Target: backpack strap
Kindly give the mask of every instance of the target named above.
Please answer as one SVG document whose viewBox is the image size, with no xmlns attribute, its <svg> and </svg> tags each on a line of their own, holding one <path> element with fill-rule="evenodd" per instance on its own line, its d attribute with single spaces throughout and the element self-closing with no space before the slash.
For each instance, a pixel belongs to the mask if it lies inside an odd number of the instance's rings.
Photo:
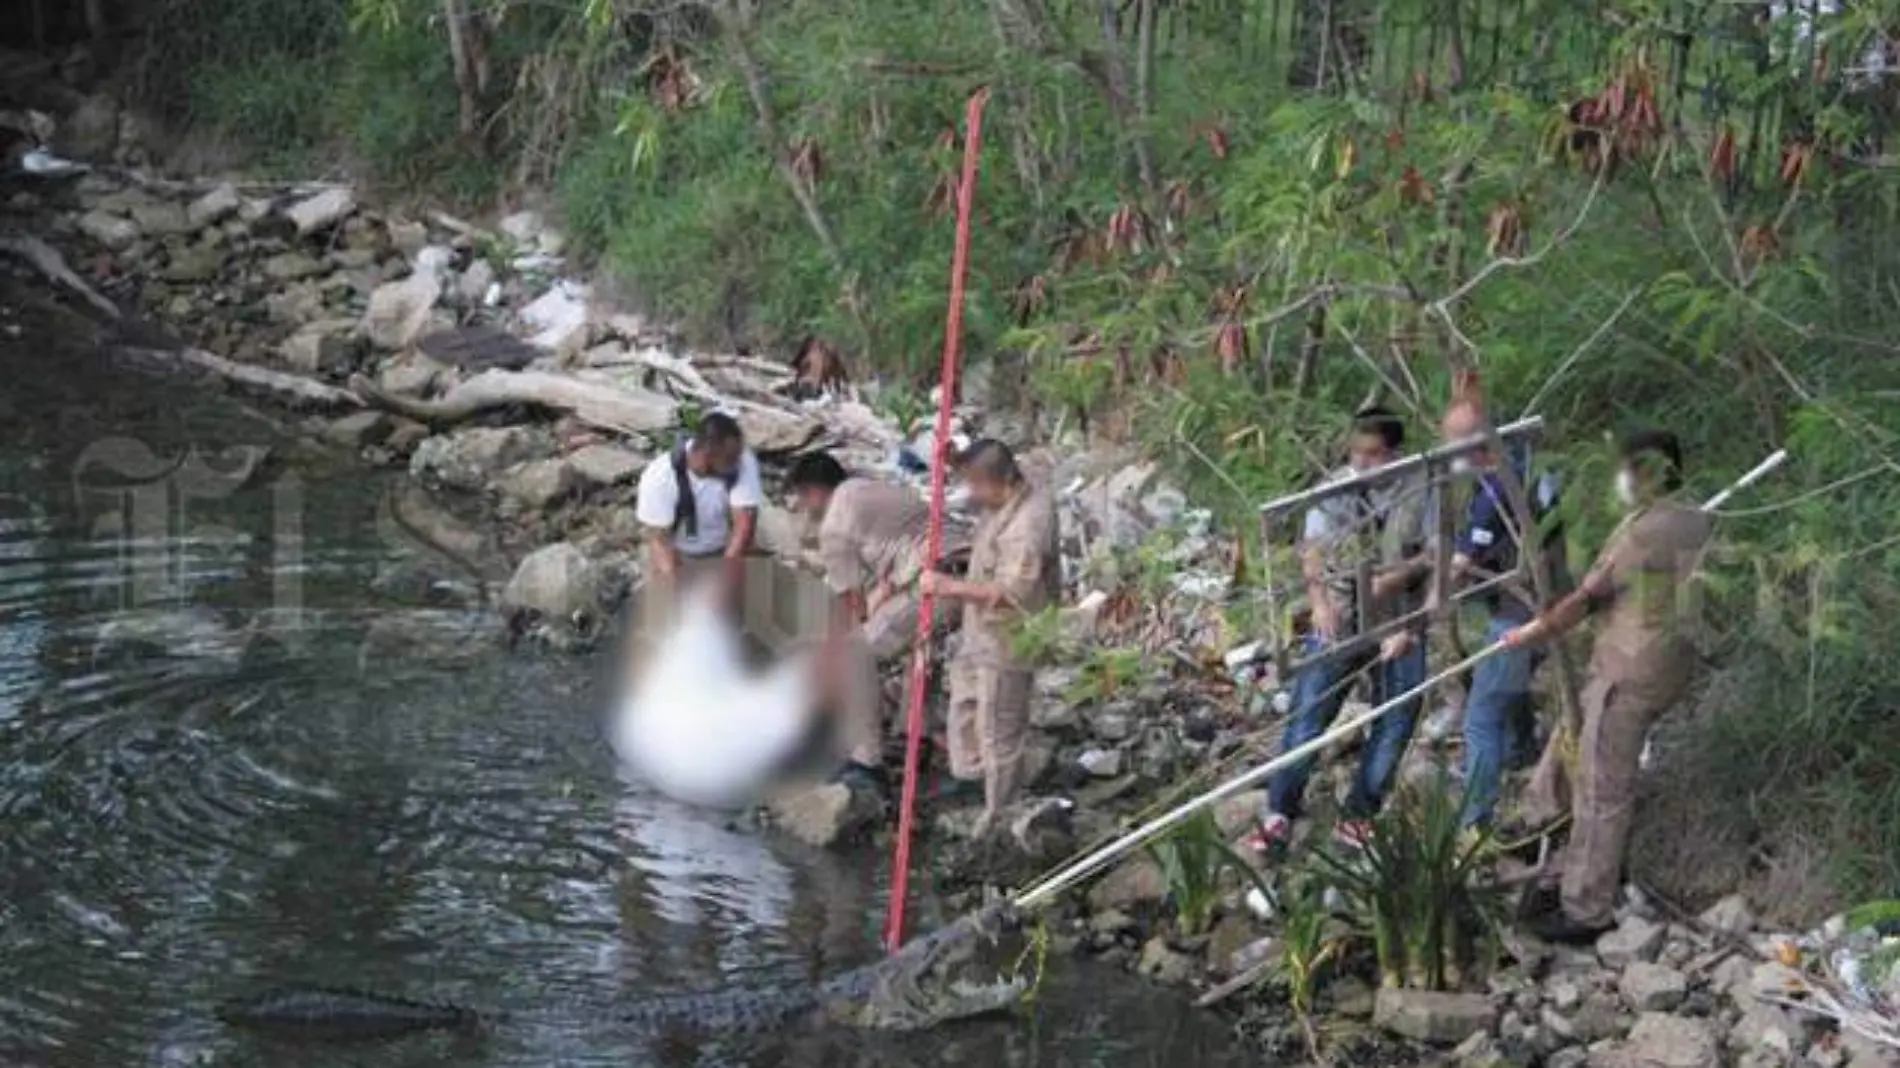
<svg viewBox="0 0 1900 1068">
<path fill-rule="evenodd" d="M 683 532 L 688 539 L 697 535 L 697 499 L 692 491 L 687 463 L 686 441 L 681 441 L 672 449 L 671 460 L 677 488 L 677 500 L 675 520 L 673 529 L 676 534 Z"/>
</svg>

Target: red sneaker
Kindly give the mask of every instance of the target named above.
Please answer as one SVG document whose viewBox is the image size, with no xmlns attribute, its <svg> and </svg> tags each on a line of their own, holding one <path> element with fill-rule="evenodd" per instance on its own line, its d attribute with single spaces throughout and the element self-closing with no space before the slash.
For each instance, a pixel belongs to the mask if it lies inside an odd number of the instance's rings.
<svg viewBox="0 0 1900 1068">
<path fill-rule="evenodd" d="M 1264 853 L 1285 845 L 1289 840 L 1291 832 L 1291 823 L 1288 818 L 1277 813 L 1271 813 L 1264 818 L 1251 833 L 1242 840 L 1242 847 L 1257 853 Z"/>
<path fill-rule="evenodd" d="M 1332 836 L 1335 843 L 1350 849 L 1363 849 L 1372 838 L 1373 830 L 1371 822 L 1367 820 L 1346 820 L 1336 824 Z"/>
</svg>

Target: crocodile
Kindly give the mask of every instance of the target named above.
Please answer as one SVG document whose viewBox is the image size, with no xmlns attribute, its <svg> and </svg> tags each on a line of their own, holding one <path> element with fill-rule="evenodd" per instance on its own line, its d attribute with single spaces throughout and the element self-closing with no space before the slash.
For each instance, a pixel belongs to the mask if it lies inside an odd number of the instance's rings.
<svg viewBox="0 0 1900 1068">
<path fill-rule="evenodd" d="M 1022 978 L 997 976 L 980 982 L 960 976 L 958 967 L 972 960 L 978 942 L 994 942 L 1013 916 L 1007 903 L 993 905 L 910 942 L 890 957 L 818 982 L 765 989 L 731 989 L 644 999 L 610 1014 L 608 1022 L 623 1028 L 667 1034 L 760 1032 L 807 1021 L 881 1030 L 920 1031 L 952 1019 L 1002 1012 L 1023 999 L 1027 986 Z M 549 1021 L 547 1014 L 494 1011 L 339 988 L 296 987 L 275 989 L 221 1006 L 217 1015 L 227 1026 L 310 1040 L 386 1038 L 422 1031 L 485 1032 L 512 1022 Z M 601 1019 L 590 1013 L 589 1026 L 599 1026 Z"/>
</svg>

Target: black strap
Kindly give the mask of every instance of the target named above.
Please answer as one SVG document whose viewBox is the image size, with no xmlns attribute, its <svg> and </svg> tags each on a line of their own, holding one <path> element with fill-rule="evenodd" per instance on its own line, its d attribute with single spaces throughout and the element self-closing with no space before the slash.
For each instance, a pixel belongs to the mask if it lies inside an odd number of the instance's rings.
<svg viewBox="0 0 1900 1068">
<path fill-rule="evenodd" d="M 675 445 L 671 457 L 678 494 L 675 519 L 673 529 L 676 534 L 683 531 L 686 537 L 691 538 L 697 536 L 697 499 L 691 488 L 690 474 L 687 464 L 687 451 L 688 441 L 682 440 Z M 719 477 L 729 491 L 736 486 L 743 464 L 743 460 L 740 467 Z"/>
<path fill-rule="evenodd" d="M 673 529 L 676 534 L 683 532 L 688 539 L 697 536 L 697 496 L 692 492 L 687 463 L 686 443 L 681 442 L 672 450 L 672 465 L 676 480 L 677 492 L 676 514 Z"/>
</svg>

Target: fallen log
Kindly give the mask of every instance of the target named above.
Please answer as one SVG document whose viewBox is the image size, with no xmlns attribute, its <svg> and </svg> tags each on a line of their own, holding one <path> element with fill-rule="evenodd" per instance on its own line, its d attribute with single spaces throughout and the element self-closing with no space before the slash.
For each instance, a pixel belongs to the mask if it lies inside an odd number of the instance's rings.
<svg viewBox="0 0 1900 1068">
<path fill-rule="evenodd" d="M 482 412 L 507 406 L 528 406 L 567 414 L 593 427 L 631 435 L 653 434 L 678 425 L 678 405 L 670 399 L 648 391 L 635 392 L 607 383 L 590 381 L 571 375 L 546 372 L 487 370 L 460 383 L 439 399 L 426 400 L 385 391 L 360 374 L 350 376 L 348 389 L 364 402 L 436 426 L 460 423 Z"/>
<path fill-rule="evenodd" d="M 363 407 L 363 401 L 351 392 L 296 375 L 238 363 L 203 350 L 192 348 L 168 349 L 122 346 L 114 350 L 119 354 L 136 360 L 167 365 L 183 365 L 212 373 L 242 387 L 269 394 L 293 406 L 322 409 L 354 409 Z"/>
<path fill-rule="evenodd" d="M 118 307 L 90 286 L 71 269 L 58 251 L 39 238 L 21 235 L 0 236 L 0 252 L 21 259 L 57 286 L 71 290 L 110 319 L 116 320 L 122 318 L 122 313 Z"/>
</svg>

